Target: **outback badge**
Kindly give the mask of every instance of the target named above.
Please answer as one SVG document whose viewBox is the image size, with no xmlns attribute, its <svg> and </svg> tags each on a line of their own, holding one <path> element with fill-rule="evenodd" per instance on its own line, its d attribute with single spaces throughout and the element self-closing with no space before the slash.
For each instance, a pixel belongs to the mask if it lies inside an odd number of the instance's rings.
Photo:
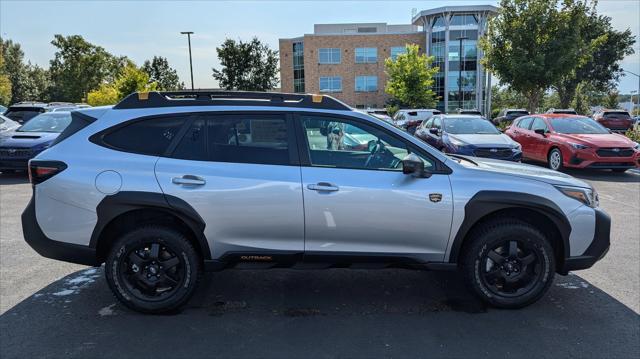
<svg viewBox="0 0 640 359">
<path fill-rule="evenodd" d="M 438 193 L 432 193 L 428 195 L 431 202 L 437 203 L 441 201 L 442 199 L 442 194 Z"/>
</svg>

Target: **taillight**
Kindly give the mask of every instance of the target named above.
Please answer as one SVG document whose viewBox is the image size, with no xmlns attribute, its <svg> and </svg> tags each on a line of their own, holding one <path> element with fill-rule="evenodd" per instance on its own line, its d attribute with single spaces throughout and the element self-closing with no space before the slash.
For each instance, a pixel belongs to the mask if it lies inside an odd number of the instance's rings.
<svg viewBox="0 0 640 359">
<path fill-rule="evenodd" d="M 32 185 L 35 185 L 41 183 L 63 171 L 67 166 L 64 162 L 58 161 L 51 161 L 31 160 L 29 163 L 29 179 Z"/>
</svg>

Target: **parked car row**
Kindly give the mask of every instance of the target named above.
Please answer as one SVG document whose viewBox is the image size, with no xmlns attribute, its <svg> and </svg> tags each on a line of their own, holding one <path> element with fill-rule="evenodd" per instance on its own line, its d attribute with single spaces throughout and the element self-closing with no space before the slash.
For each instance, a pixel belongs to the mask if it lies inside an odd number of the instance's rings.
<svg viewBox="0 0 640 359">
<path fill-rule="evenodd" d="M 27 101 L 25 102 L 20 102 L 12 105 L 2 113 L 5 116 L 21 124 L 23 124 L 32 118 L 38 115 L 46 112 L 63 111 L 68 111 L 90 107 L 89 105 L 81 103 L 57 102 L 46 103 L 40 102 Z"/>
<path fill-rule="evenodd" d="M 565 168 L 578 168 L 609 169 L 619 173 L 640 166 L 640 145 L 623 135 L 612 132 L 595 120 L 585 116 L 564 113 L 570 110 L 552 110 L 544 114 L 518 116 L 503 134 L 491 123 L 478 115 L 435 115 L 420 124 L 415 131 L 414 135 L 434 147 L 446 153 L 513 161 L 529 160 L 543 163 L 553 170 L 561 170 Z M 502 118 L 506 121 L 513 112 L 517 113 L 521 110 L 504 111 Z M 607 117 L 607 121 L 615 121 L 611 117 Z"/>
</svg>

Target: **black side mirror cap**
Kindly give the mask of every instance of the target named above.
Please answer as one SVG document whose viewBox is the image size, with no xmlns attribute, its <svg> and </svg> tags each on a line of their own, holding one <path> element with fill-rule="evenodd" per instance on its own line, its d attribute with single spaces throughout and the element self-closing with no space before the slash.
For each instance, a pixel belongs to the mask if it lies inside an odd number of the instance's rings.
<svg viewBox="0 0 640 359">
<path fill-rule="evenodd" d="M 536 129 L 533 131 L 537 134 L 539 134 L 543 136 L 546 136 L 546 130 L 542 129 Z"/>
<path fill-rule="evenodd" d="M 424 166 L 424 162 L 416 155 L 410 152 L 402 161 L 402 166 L 403 174 L 410 175 L 417 178 L 427 178 L 431 176 L 431 172 L 425 171 Z"/>
<path fill-rule="evenodd" d="M 436 128 L 430 128 L 429 131 L 432 134 L 438 135 L 439 134 L 439 130 Z"/>
</svg>

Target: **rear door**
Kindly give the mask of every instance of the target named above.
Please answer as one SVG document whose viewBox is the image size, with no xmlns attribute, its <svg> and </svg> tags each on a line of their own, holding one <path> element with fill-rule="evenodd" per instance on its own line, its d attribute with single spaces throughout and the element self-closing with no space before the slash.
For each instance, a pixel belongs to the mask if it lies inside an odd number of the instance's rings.
<svg viewBox="0 0 640 359">
<path fill-rule="evenodd" d="M 516 141 L 520 143 L 522 147 L 523 156 L 527 158 L 532 158 L 532 139 L 531 132 L 529 129 L 533 121 L 533 117 L 525 117 L 518 120 L 518 124 L 517 129 L 513 130 L 516 135 Z"/>
<path fill-rule="evenodd" d="M 156 176 L 164 193 L 184 200 L 196 210 L 206 223 L 205 233 L 214 258 L 272 254 L 285 256 L 301 254 L 304 248 L 304 221 L 300 170 L 294 133 L 290 117 L 281 113 L 209 113 L 193 117 L 187 131 L 172 151 L 171 158 L 159 158 L 156 167 Z"/>
<path fill-rule="evenodd" d="M 417 258 L 423 261 L 443 261 L 451 225 L 453 202 L 448 175 L 441 172 L 433 174 L 430 178 L 417 178 L 403 174 L 401 160 L 411 151 L 423 159 L 426 169 L 436 172 L 438 165 L 436 161 L 421 153 L 382 128 L 344 117 L 307 114 L 299 115 L 299 138 L 305 214 L 305 260 L 314 256 L 339 255 L 366 257 L 393 256 Z M 331 128 L 344 128 L 355 127 L 371 136 L 376 147 L 367 151 L 334 145 L 335 141 L 341 142 L 339 130 L 332 136 L 333 131 L 322 131 L 323 124 L 331 124 Z"/>
<path fill-rule="evenodd" d="M 550 142 L 548 138 L 548 134 L 544 135 L 539 134 L 534 131 L 538 130 L 542 130 L 546 132 L 548 131 L 548 127 L 544 120 L 539 117 L 535 117 L 531 125 L 530 135 L 530 139 L 529 148 L 530 158 L 536 160 L 546 160 L 547 148 Z"/>
</svg>

